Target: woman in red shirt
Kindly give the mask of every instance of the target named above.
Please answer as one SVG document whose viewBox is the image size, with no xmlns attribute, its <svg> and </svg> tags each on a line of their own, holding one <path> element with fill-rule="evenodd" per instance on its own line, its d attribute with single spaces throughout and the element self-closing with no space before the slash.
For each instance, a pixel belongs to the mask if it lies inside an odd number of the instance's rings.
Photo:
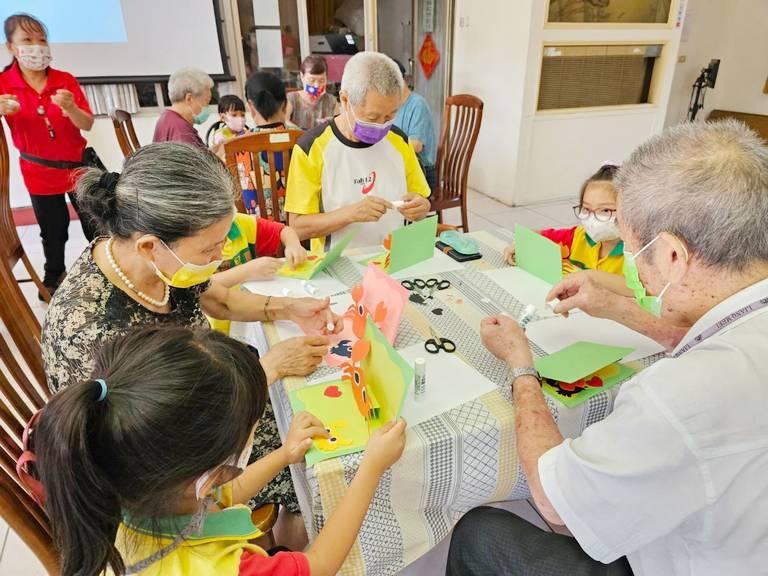
<svg viewBox="0 0 768 576">
<path fill-rule="evenodd" d="M 4 116 L 11 132 L 14 144 L 20 153 L 20 167 L 40 229 L 45 259 L 45 274 L 43 282 L 52 294 L 65 276 L 65 245 L 68 238 L 69 214 L 65 199 L 66 193 L 77 211 L 77 202 L 72 193 L 79 168 L 83 167 L 83 155 L 87 143 L 79 131 L 90 130 L 93 124 L 92 113 L 78 82 L 72 75 L 49 67 L 51 57 L 47 39 L 47 31 L 43 23 L 29 15 L 16 13 L 5 20 L 4 28 L 8 49 L 14 60 L 0 75 L 0 116 Z M 81 217 L 82 228 L 89 241 L 93 238 L 93 230 L 89 221 Z"/>
</svg>

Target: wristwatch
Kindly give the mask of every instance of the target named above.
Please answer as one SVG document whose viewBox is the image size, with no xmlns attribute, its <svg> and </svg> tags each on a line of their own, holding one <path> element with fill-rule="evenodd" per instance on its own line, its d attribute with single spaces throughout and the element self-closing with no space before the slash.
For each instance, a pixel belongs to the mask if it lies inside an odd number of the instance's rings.
<svg viewBox="0 0 768 576">
<path fill-rule="evenodd" d="M 511 385 L 514 386 L 514 382 L 519 378 L 523 376 L 532 376 L 538 380 L 541 385 L 541 379 L 536 369 L 532 367 L 523 367 L 519 368 L 512 368 L 512 376 Z"/>
</svg>

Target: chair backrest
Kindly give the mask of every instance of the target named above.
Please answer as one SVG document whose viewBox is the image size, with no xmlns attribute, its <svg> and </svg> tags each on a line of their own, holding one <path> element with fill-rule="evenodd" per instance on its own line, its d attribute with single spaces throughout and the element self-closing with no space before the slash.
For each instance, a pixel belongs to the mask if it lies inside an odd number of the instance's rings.
<svg viewBox="0 0 768 576">
<path fill-rule="evenodd" d="M 50 574 L 58 574 L 58 560 L 51 539 L 49 524 L 45 513 L 28 494 L 16 473 L 15 464 L 22 451 L 22 437 L 25 426 L 33 414 L 43 406 L 49 397 L 43 372 L 40 346 L 34 334 L 29 334 L 17 317 L 28 306 L 6 263 L 2 261 L 0 265 L 0 319 L 8 331 L 0 331 L 0 511 L 3 518 L 40 560 Z"/>
<path fill-rule="evenodd" d="M 17 232 L 10 201 L 10 163 L 7 143 L 2 124 L 0 122 L 0 259 L 12 270 L 19 260 L 21 259 L 31 278 L 46 301 L 50 301 L 50 295 L 32 266 L 24 251 L 23 246 Z"/>
<path fill-rule="evenodd" d="M 483 101 L 473 95 L 461 94 L 448 97 L 445 102 L 442 126 L 437 156 L 438 187 L 433 193 L 432 201 L 437 203 L 453 200 L 466 194 L 470 162 L 478 136 L 483 114 Z"/>
<path fill-rule="evenodd" d="M 130 113 L 120 109 L 115 109 L 109 114 L 112 119 L 115 132 L 119 145 L 124 157 L 127 157 L 136 151 L 141 146 L 138 140 L 132 121 L 132 117 Z"/>
<path fill-rule="evenodd" d="M 238 212 L 257 213 L 261 217 L 287 223 L 287 217 L 283 208 L 291 154 L 294 146 L 303 132 L 299 130 L 276 130 L 257 132 L 229 140 L 224 145 L 226 164 L 233 174 L 243 192 L 237 203 Z"/>
</svg>

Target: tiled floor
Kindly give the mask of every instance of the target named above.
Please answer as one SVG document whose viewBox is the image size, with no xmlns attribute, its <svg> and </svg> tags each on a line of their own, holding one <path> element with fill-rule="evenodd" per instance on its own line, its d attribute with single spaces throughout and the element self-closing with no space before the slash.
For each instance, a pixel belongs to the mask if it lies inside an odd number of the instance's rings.
<svg viewBox="0 0 768 576">
<path fill-rule="evenodd" d="M 501 227 L 511 228 L 519 224 L 535 229 L 572 226 L 575 220 L 571 208 L 573 201 L 539 205 L 529 208 L 512 208 L 478 193 L 470 192 L 468 203 L 470 211 L 469 218 L 469 231 L 490 230 Z M 10 530 L 5 522 L 0 517 L 0 576 L 42 576 L 45 572 L 37 560 L 14 532 Z M 435 576 L 444 574 L 449 537 L 439 545 L 401 572 L 401 576 Z M 22 243 L 31 261 L 42 278 L 43 255 L 38 226 L 18 227 Z M 67 266 L 71 265 L 86 247 L 87 242 L 77 221 L 73 221 L 70 225 L 66 254 Z M 501 503 L 497 505 L 513 512 L 546 530 L 546 526 L 530 503 L 526 501 Z M 36 290 L 30 282 L 21 285 L 27 298 L 41 321 L 45 313 L 45 305 L 38 301 Z M 460 213 L 457 208 L 444 213 L 446 224 L 460 224 Z M 17 277 L 25 277 L 23 268 L 20 264 L 16 270 Z"/>
</svg>

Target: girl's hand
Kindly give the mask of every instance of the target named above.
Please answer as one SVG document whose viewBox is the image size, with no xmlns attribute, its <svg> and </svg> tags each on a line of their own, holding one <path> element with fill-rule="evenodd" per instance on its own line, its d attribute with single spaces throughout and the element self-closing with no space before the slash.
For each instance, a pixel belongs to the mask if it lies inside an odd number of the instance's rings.
<svg viewBox="0 0 768 576">
<path fill-rule="evenodd" d="M 295 464 L 299 463 L 303 460 L 306 453 L 311 447 L 313 438 L 328 438 L 329 434 L 321 421 L 311 414 L 307 412 L 299 412 L 295 414 L 282 447 L 285 453 L 288 464 Z"/>
<path fill-rule="evenodd" d="M 374 471 L 379 475 L 382 474 L 400 458 L 404 449 L 406 440 L 406 422 L 401 417 L 399 420 L 389 422 L 378 429 L 371 435 L 366 448 L 363 459 L 363 463 L 373 467 Z"/>
<path fill-rule="evenodd" d="M 20 105 L 18 101 L 16 96 L 11 94 L 2 94 L 0 97 L 0 116 L 8 116 L 12 115 L 16 113 L 20 110 Z"/>
<path fill-rule="evenodd" d="M 343 320 L 330 309 L 330 298 L 321 299 L 309 298 L 292 298 L 288 299 L 287 310 L 287 318 L 294 321 L 308 334 L 333 334 L 341 332 L 343 328 Z"/>
<path fill-rule="evenodd" d="M 248 273 L 248 278 L 251 280 L 269 280 L 273 279 L 277 271 L 282 265 L 281 259 L 270 257 L 259 257 L 243 265 L 247 267 Z"/>
<path fill-rule="evenodd" d="M 293 268 L 295 268 L 306 261 L 307 253 L 303 246 L 297 243 L 295 245 L 294 243 L 285 245 L 285 258 L 287 263 Z"/>
<path fill-rule="evenodd" d="M 514 243 L 505 248 L 503 256 L 506 263 L 513 266 L 516 265 L 515 247 Z"/>
</svg>

